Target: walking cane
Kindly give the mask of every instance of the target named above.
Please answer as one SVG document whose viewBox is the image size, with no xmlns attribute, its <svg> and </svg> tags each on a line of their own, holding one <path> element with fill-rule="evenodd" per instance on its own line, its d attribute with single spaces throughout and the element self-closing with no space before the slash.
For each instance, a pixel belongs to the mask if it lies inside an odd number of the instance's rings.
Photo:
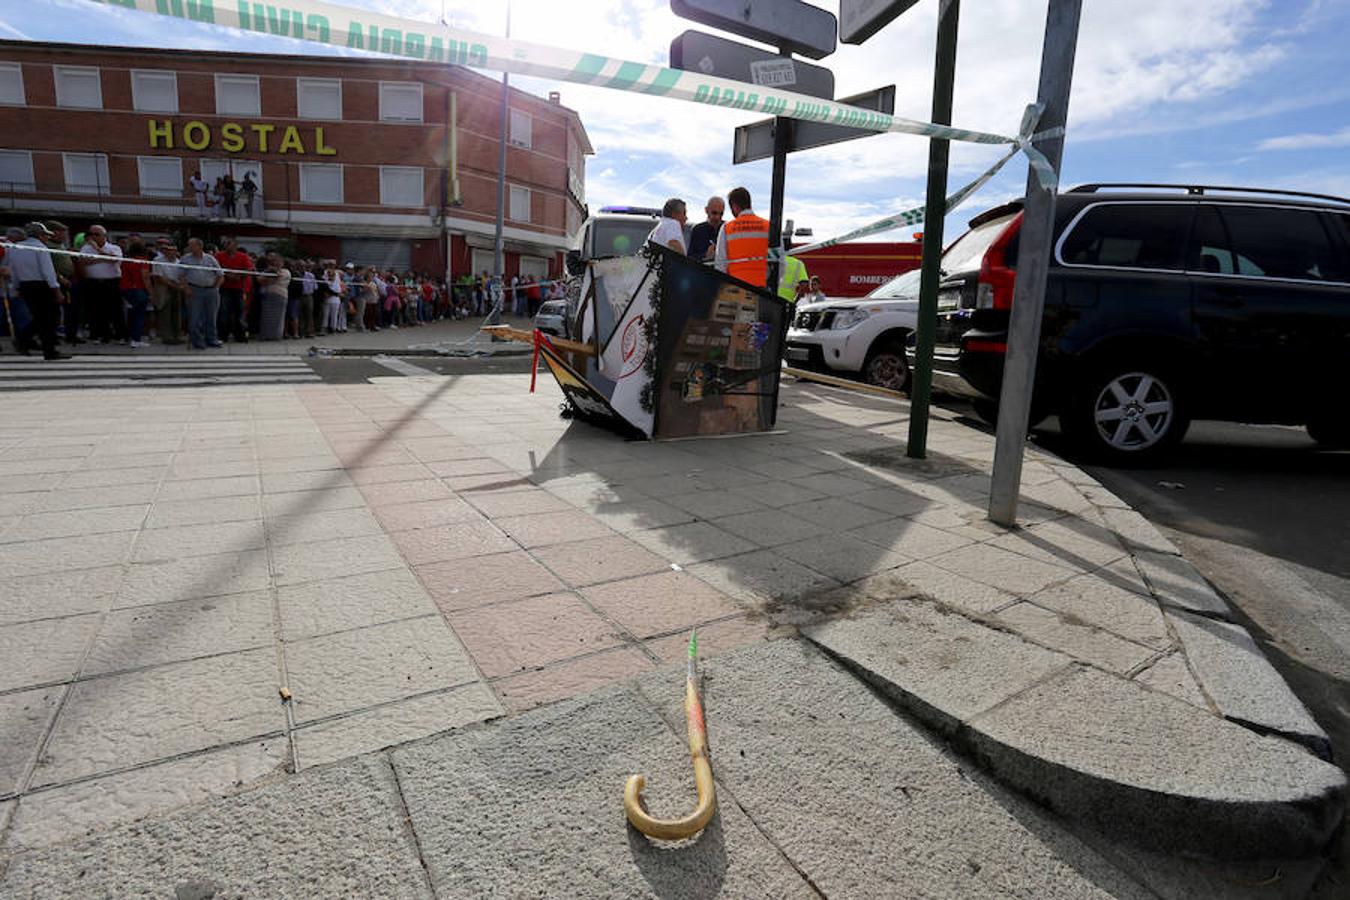
<svg viewBox="0 0 1350 900">
<path fill-rule="evenodd" d="M 3 302 L 8 330 L 11 340 L 18 345 L 19 339 L 14 324 L 11 311 L 10 300 L 10 290 L 8 282 L 8 277 L 6 277 L 3 284 L 0 284 L 0 294 L 3 298 Z"/>
<path fill-rule="evenodd" d="M 694 769 L 698 800 L 696 808 L 683 818 L 672 820 L 655 819 L 641 805 L 640 795 L 645 786 L 645 776 L 640 774 L 630 776 L 625 786 L 624 807 L 628 821 L 641 832 L 649 837 L 666 840 L 676 840 L 691 837 L 703 829 L 710 820 L 715 810 L 715 792 L 707 746 L 705 721 L 697 686 L 697 646 L 696 632 L 691 634 L 688 648 L 688 656 L 685 707 L 688 742 Z"/>
</svg>

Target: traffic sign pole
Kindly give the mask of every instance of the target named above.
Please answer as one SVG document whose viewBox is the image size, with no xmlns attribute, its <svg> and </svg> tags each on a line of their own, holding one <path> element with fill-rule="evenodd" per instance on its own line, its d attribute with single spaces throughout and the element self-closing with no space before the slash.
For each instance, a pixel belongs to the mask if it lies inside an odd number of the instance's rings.
<svg viewBox="0 0 1350 900">
<path fill-rule="evenodd" d="M 1028 174 L 1017 267 L 1002 383 L 988 514 L 992 521 L 1008 527 L 1015 525 L 1024 450 L 1029 421 L 1049 261 L 1053 237 L 1055 191 L 1043 188 L 1033 171 Z M 1082 0 L 1049 0 L 1038 93 L 1043 109 L 1037 126 L 1043 130 L 1062 128 L 1066 124 Z M 1036 141 L 1035 145 L 1059 172 L 1064 148 L 1062 135 Z"/>
<path fill-rule="evenodd" d="M 949 150 L 949 140 L 930 138 L 930 149 L 922 252 L 920 297 L 914 367 L 911 373 L 911 403 L 907 457 L 925 459 L 931 394 L 932 371 L 937 321 L 937 297 L 941 275 L 940 271 L 946 203 Z M 950 0 L 941 4 L 937 35 L 932 114 L 934 123 L 949 125 L 951 121 L 960 1 Z"/>
<path fill-rule="evenodd" d="M 792 121 L 778 116 L 775 120 L 774 151 L 771 184 L 769 248 L 778 248 L 783 246 L 782 223 L 785 187 L 785 175 L 787 156 L 791 140 Z M 777 293 L 779 271 L 783 263 L 775 259 L 770 259 L 767 269 L 767 280 L 766 287 L 772 292 Z"/>
</svg>

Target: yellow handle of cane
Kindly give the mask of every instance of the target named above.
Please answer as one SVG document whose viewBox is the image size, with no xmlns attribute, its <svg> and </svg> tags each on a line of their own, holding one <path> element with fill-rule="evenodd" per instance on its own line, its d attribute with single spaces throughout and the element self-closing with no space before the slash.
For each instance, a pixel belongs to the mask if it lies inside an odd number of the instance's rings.
<svg viewBox="0 0 1350 900">
<path fill-rule="evenodd" d="M 689 673 L 686 684 L 685 708 L 688 740 L 694 770 L 698 803 L 693 811 L 679 819 L 658 819 L 648 814 L 641 804 L 641 794 L 646 784 L 644 775 L 631 775 L 627 781 L 624 793 L 624 807 L 628 822 L 648 837 L 666 840 L 677 840 L 691 837 L 703 829 L 711 819 L 715 811 L 716 797 L 707 744 L 705 721 L 694 670 L 696 639 L 691 636 Z"/>
</svg>

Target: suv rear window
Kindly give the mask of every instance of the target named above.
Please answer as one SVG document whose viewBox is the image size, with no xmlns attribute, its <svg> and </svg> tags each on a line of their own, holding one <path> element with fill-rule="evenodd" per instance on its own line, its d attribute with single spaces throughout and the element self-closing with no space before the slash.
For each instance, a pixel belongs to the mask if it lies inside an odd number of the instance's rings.
<svg viewBox="0 0 1350 900">
<path fill-rule="evenodd" d="M 1272 207 L 1224 205 L 1218 208 L 1239 263 L 1238 274 L 1261 275 L 1268 277 L 1316 281 L 1350 281 L 1346 261 L 1333 245 L 1321 215 L 1315 211 Z"/>
<path fill-rule="evenodd" d="M 1080 265 L 1171 270 L 1182 271 L 1185 246 L 1195 208 L 1194 204 L 1107 203 L 1091 207 L 1077 221 L 1061 242 L 1060 259 L 1065 265 Z"/>
<path fill-rule="evenodd" d="M 941 263 L 944 276 L 979 271 L 986 252 L 1018 213 L 1014 212 L 989 221 L 969 230 L 945 251 Z"/>
</svg>

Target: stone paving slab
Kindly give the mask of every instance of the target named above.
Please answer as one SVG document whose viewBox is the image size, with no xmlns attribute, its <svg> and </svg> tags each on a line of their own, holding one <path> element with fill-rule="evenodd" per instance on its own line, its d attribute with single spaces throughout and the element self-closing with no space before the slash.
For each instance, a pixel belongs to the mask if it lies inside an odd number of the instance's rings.
<svg viewBox="0 0 1350 900">
<path fill-rule="evenodd" d="M 1259 735 L 1171 697 L 1033 645 L 1012 634 L 996 631 L 962 616 L 911 601 L 892 604 L 805 630 L 807 637 L 874 684 L 897 703 L 972 752 L 1001 779 L 1064 814 L 1095 829 L 1154 849 L 1184 848 L 1222 859 L 1304 857 L 1317 854 L 1340 819 L 1345 803 L 1345 774 L 1291 743 Z"/>
<path fill-rule="evenodd" d="M 368 757 L 310 774 L 303 774 L 257 792 L 155 818 L 81 841 L 14 857 L 0 877 L 0 895 L 40 898 L 71 896 L 72 891 L 86 896 L 271 897 L 351 897 L 429 898 L 433 896 L 420 865 L 415 840 L 406 825 L 395 777 L 382 757 Z"/>
<path fill-rule="evenodd" d="M 29 769 L 36 761 L 42 741 L 64 692 L 64 687 L 47 687 L 0 695 L 0 754 L 0 797 L 18 793 L 24 785 Z"/>
<path fill-rule="evenodd" d="M 180 663 L 79 682 L 73 686 L 33 775 L 33 786 L 53 784 L 272 733 L 284 733 L 286 721 L 277 692 L 279 681 L 274 650 L 270 648 Z"/>
<path fill-rule="evenodd" d="M 0 847 L 6 853 L 53 845 L 175 808 L 235 793 L 241 786 L 252 785 L 267 778 L 283 776 L 290 766 L 288 742 L 280 736 L 220 748 L 196 755 L 27 794 L 17 804 L 12 827 Z"/>
<path fill-rule="evenodd" d="M 460 640 L 439 616 L 431 615 L 286 643 L 284 650 L 294 718 L 299 723 L 331 717 L 372 705 L 406 698 L 420 693 L 467 684 L 479 678 Z"/>
<path fill-rule="evenodd" d="M 1331 741 L 1284 681 L 1270 666 L 1250 634 L 1240 626 L 1175 610 L 1168 610 L 1166 614 L 1184 649 L 1186 658 L 1220 713 L 1228 719 L 1291 737 L 1306 745 L 1323 758 L 1331 760 Z"/>
<path fill-rule="evenodd" d="M 805 642 L 783 640 L 714 659 L 703 667 L 705 704 L 714 772 L 722 789 L 722 809 L 733 799 L 824 896 L 988 897 L 992 896 L 1145 898 L 1145 891 L 1025 800 L 1009 795 L 903 716 Z M 676 667 L 641 678 L 642 692 L 661 708 L 675 734 L 684 728 L 680 705 L 681 673 Z M 639 763 L 658 791 L 676 774 L 687 779 L 687 763 L 666 768 L 646 759 Z"/>
<path fill-rule="evenodd" d="M 674 846 L 650 841 L 627 826 L 622 809 L 622 786 L 629 773 L 650 773 L 646 798 L 655 815 L 670 815 L 686 807 L 690 793 L 688 755 L 682 735 L 671 731 L 653 709 L 624 688 L 517 717 L 491 727 L 437 739 L 391 754 L 434 891 L 443 896 L 669 897 L 674 896 L 812 897 L 817 896 L 734 803 L 723 802 L 712 822 L 696 841 Z"/>
</svg>

